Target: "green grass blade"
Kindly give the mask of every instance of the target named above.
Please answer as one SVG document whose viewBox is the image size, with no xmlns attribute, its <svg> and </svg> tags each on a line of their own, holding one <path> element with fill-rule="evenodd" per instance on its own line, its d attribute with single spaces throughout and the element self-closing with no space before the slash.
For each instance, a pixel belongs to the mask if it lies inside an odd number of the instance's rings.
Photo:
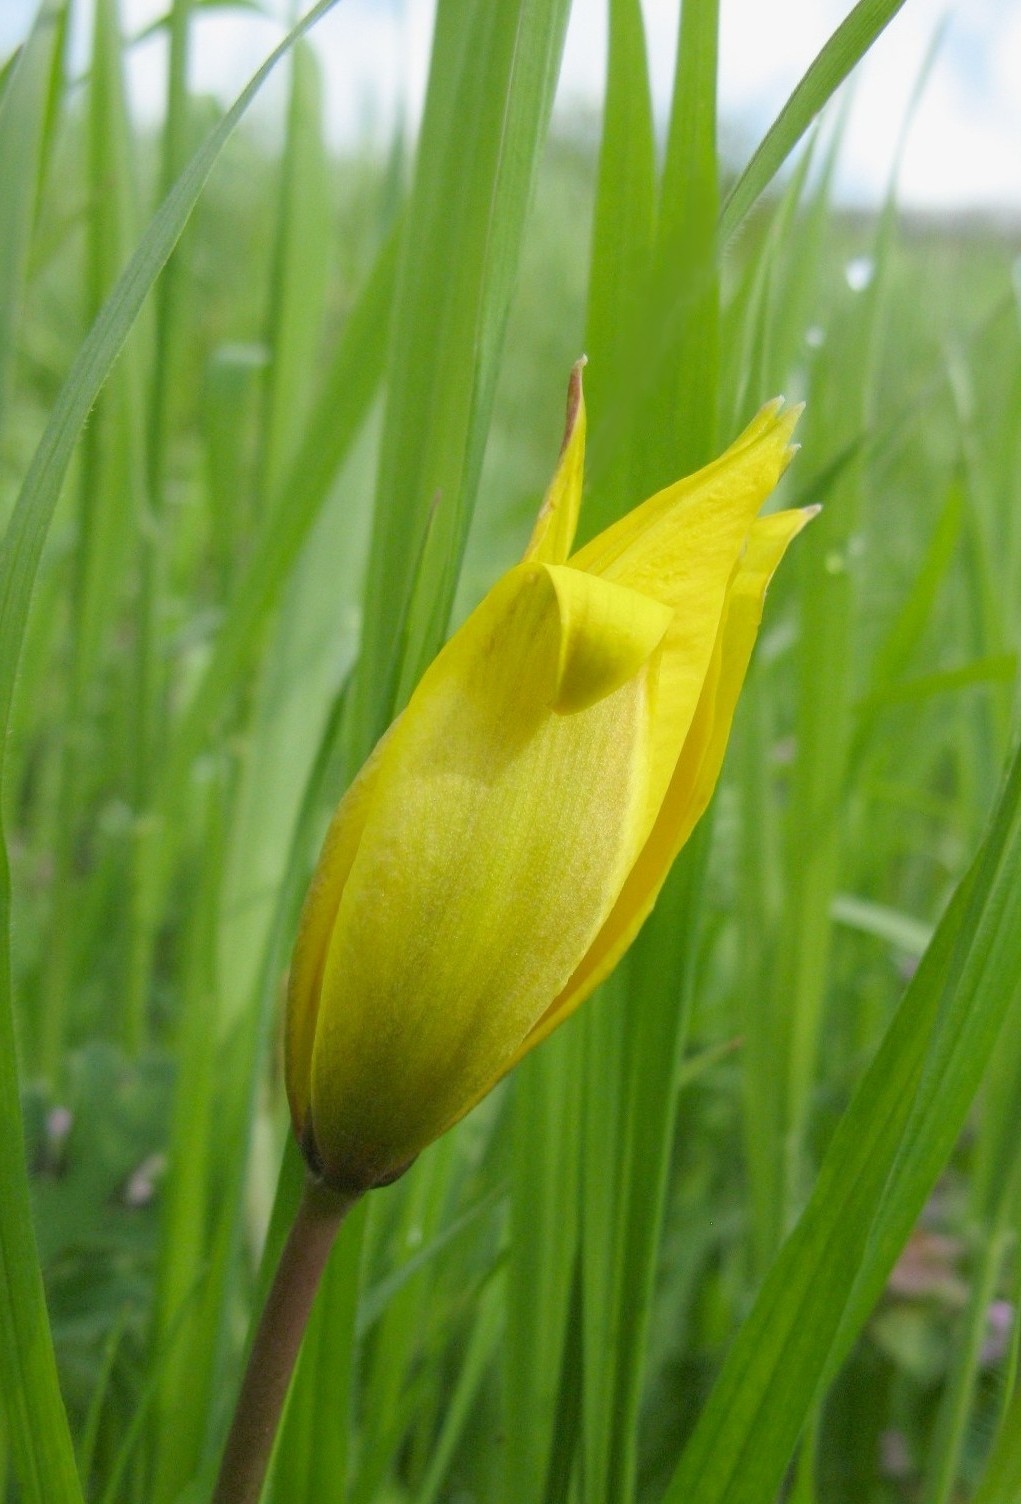
<svg viewBox="0 0 1021 1504">
<path fill-rule="evenodd" d="M 980 1484 L 973 1497 L 972 1504 L 1014 1504 L 1021 1495 L 1021 1388 L 1017 1388 L 1004 1418 L 992 1453 L 983 1472 Z"/>
<path fill-rule="evenodd" d="M 194 1402 L 197 1378 L 192 1345 L 201 1345 L 200 1310 L 193 1294 L 206 1269 L 206 1232 L 209 1218 L 216 1104 L 217 1000 L 216 932 L 224 864 L 223 812 L 226 800 L 224 769 L 214 765 L 208 772 L 200 799 L 201 861 L 194 876 L 198 901 L 190 917 L 182 979 L 177 1044 L 178 1071 L 169 1146 L 169 1172 L 165 1189 L 150 1350 L 166 1353 L 153 1406 L 153 1463 L 150 1485 L 152 1504 L 173 1500 L 189 1476 L 189 1468 L 201 1441 L 205 1417 Z"/>
<path fill-rule="evenodd" d="M 470 1418 L 472 1407 L 489 1368 L 501 1333 L 500 1287 L 496 1282 L 483 1290 L 479 1302 L 479 1309 L 461 1371 L 453 1388 L 427 1472 L 416 1494 L 417 1504 L 434 1504 L 440 1496 L 453 1453 Z"/>
<path fill-rule="evenodd" d="M 52 936 L 41 986 L 38 1064 L 47 1079 L 58 1082 L 74 985 L 74 957 L 82 950 L 83 885 L 75 870 L 75 853 L 83 841 L 82 812 L 88 805 L 87 720 L 97 694 L 97 678 L 122 608 L 131 547 L 138 534 L 145 477 L 140 350 L 136 330 L 100 394 L 82 438 L 74 558 L 71 583 L 75 628 L 69 651 L 66 724 L 61 755 L 60 819 L 54 841 L 54 879 L 51 892 Z M 87 121 L 89 198 L 86 226 L 86 304 L 89 320 L 95 318 L 125 265 L 136 239 L 135 166 L 117 11 L 111 0 L 97 0 L 94 15 Z M 144 1034 L 144 1017 L 124 1011 L 118 1021 L 127 1050 L 137 1052 Z"/>
<path fill-rule="evenodd" d="M 646 314 L 652 329 L 662 320 L 665 306 L 671 313 L 651 348 L 661 356 L 646 420 L 654 442 L 645 441 L 641 492 L 648 495 L 682 475 L 692 473 L 712 458 L 716 448 L 719 376 L 719 267 L 717 249 L 717 222 L 719 203 L 717 148 L 717 89 L 719 14 L 718 0 L 682 7 L 672 114 L 663 173 L 655 258 L 655 290 Z"/>
<path fill-rule="evenodd" d="M 792 93 L 728 195 L 721 214 L 720 237 L 724 245 L 728 242 L 812 122 L 904 4 L 906 0 L 859 0 L 854 8 L 828 40 Z"/>
<path fill-rule="evenodd" d="M 292 46 L 337 0 L 322 0 L 293 28 L 266 60 L 216 127 L 209 133 L 158 210 L 132 258 L 93 325 L 63 385 L 24 482 L 0 549 L 0 725 L 5 743 L 17 660 L 23 639 L 31 594 L 43 544 L 77 437 L 146 299 L 185 225 L 220 152 L 271 72 Z"/>
<path fill-rule="evenodd" d="M 60 1391 L 32 1221 L 25 1158 L 13 1020 L 10 942 L 10 881 L 6 845 L 0 823 L 0 1182 L 5 1187 L 0 1203 L 0 1375 L 12 1458 L 26 1504 L 82 1504 L 72 1444 Z"/>
<path fill-rule="evenodd" d="M 332 228 L 330 206 L 327 149 L 324 139 L 323 86 L 318 59 L 310 45 L 300 42 L 293 52 L 287 138 L 282 169 L 276 252 L 271 284 L 267 371 L 260 478 L 269 496 L 276 496 L 307 419 L 321 337 Z"/>
<path fill-rule="evenodd" d="M 644 29 L 638 0 L 612 0 L 607 77 L 589 272 L 586 347 L 591 362 L 585 374 L 586 400 L 591 416 L 587 447 L 588 491 L 580 520 L 580 537 L 591 537 L 619 516 L 624 498 L 640 495 L 641 478 L 633 473 L 636 445 L 631 430 L 638 419 L 626 400 L 628 373 L 635 359 L 635 331 L 645 313 L 654 246 L 657 184 L 653 114 Z M 598 476 L 598 487 L 591 484 L 592 475 Z"/>
<path fill-rule="evenodd" d="M 630 959 L 628 1008 L 633 1011 L 626 1034 L 624 1060 L 627 1071 L 627 1121 L 623 1221 L 624 1228 L 618 1308 L 616 1393 L 611 1418 L 611 1501 L 635 1498 L 637 1489 L 639 1412 L 646 1378 L 656 1278 L 674 1147 L 681 1063 L 688 1041 L 693 995 L 695 963 L 702 926 L 701 897 L 705 889 L 712 828 L 711 817 L 706 817 L 678 860 Z"/>
<path fill-rule="evenodd" d="M 161 808 L 172 809 L 194 759 L 217 724 L 245 666 L 259 643 L 259 629 L 276 600 L 325 502 L 342 461 L 365 420 L 378 388 L 385 359 L 385 333 L 393 294 L 398 235 L 393 231 L 381 248 L 365 286 L 348 319 L 333 356 L 302 441 L 270 503 L 210 658 L 176 729 L 169 762 L 162 776 Z"/>
<path fill-rule="evenodd" d="M 753 1504 L 776 1491 L 822 1378 L 846 1352 L 868 1314 L 962 1126 L 1021 975 L 1021 753 L 1015 760 L 979 858 L 944 918 L 882 1046 L 834 1136 L 810 1202 L 771 1271 L 749 1319 L 742 1328 L 665 1497 L 665 1504 Z"/>
<path fill-rule="evenodd" d="M 0 103 L 0 330 L 0 428 L 5 415 L 18 316 L 23 291 L 31 227 L 38 198 L 51 78 L 62 38 L 66 0 L 48 0 L 41 7 L 26 43 L 10 62 Z"/>
<path fill-rule="evenodd" d="M 615 1322 L 612 1202 L 599 1193 L 612 1180 L 601 1157 L 607 1136 L 613 1142 L 612 1113 L 603 1115 L 596 1138 L 580 1130 L 581 1085 L 589 1052 L 599 1052 L 598 1022 L 580 1018 L 521 1068 L 513 1087 L 511 1233 L 507 1273 L 507 1332 L 504 1369 L 504 1410 L 508 1441 L 506 1498 L 538 1498 L 557 1456 L 569 1452 L 573 1438 L 559 1432 L 557 1397 L 571 1342 L 569 1294 L 576 1278 L 579 1225 L 585 1225 L 588 1250 L 584 1261 L 587 1374 L 584 1402 L 570 1411 L 573 1422 L 583 1421 L 585 1463 L 594 1501 L 609 1484 L 607 1461 L 613 1410 L 613 1365 L 599 1362 Z M 590 472 L 599 472 L 599 486 L 586 499 L 580 526 L 587 537 L 609 522 L 637 489 L 635 447 L 612 420 L 625 411 L 626 364 L 647 296 L 653 249 L 656 187 L 653 123 L 643 23 L 636 0 L 615 0 L 611 7 L 606 102 L 600 153 L 588 292 L 586 393 L 590 411 Z M 584 1142 L 583 1186 L 595 1175 L 593 1194 L 578 1189 L 578 1153 Z"/>
<path fill-rule="evenodd" d="M 567 0 L 500 5 L 441 0 L 436 19 L 430 78 L 395 301 L 376 517 L 368 569 L 362 655 L 355 683 L 352 724 L 359 762 L 389 721 L 402 686 L 407 693 L 443 638 L 473 505 L 504 332 L 536 167 L 546 133 L 567 17 Z M 416 559 L 440 497 L 420 600 L 403 665 L 396 661 L 392 631 L 407 613 Z"/>
<path fill-rule="evenodd" d="M 507 1437 L 506 1494 L 508 1504 L 517 1499 L 540 1499 L 555 1445 L 556 1400 L 567 1337 L 565 1326 L 577 1255 L 578 1218 L 576 1189 L 579 1143 L 577 1028 L 569 1028 L 554 1036 L 543 1049 L 528 1057 L 515 1073 L 512 1088 L 510 1226 L 506 1273 L 504 1366 L 504 1411 Z"/>
<path fill-rule="evenodd" d="M 87 337 L 63 386 L 25 480 L 0 547 L 0 776 L 7 744 L 13 689 L 40 555 L 77 437 L 163 264 L 181 232 L 222 147 L 277 62 L 334 0 L 322 0 L 271 54 L 218 126 L 209 134 L 159 211 Z M 0 1350 L 12 1448 L 27 1500 L 53 1504 L 80 1499 L 73 1454 L 59 1391 L 30 1214 L 14 1038 L 10 949 L 10 889 L 6 852 L 0 831 L 0 1151 L 5 1192 L 0 1208 Z"/>
</svg>

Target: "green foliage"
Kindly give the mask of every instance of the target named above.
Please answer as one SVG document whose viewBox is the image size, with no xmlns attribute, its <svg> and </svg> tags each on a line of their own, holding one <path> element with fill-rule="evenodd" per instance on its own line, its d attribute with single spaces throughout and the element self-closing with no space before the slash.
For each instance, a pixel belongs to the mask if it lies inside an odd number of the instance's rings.
<svg viewBox="0 0 1021 1504">
<path fill-rule="evenodd" d="M 684 4 L 667 135 L 657 143 L 640 4 L 610 0 L 607 94 L 600 126 L 551 116 L 568 0 L 440 0 L 423 122 L 414 147 L 340 154 L 327 143 L 322 79 L 305 17 L 222 119 L 188 88 L 196 0 L 167 9 L 168 117 L 155 138 L 130 117 L 118 0 L 91 4 L 92 66 L 74 87 L 66 72 L 69 5 L 51 0 L 0 78 L 0 892 L 0 1496 L 28 1504 L 200 1504 L 208 1498 L 248 1339 L 301 1187 L 278 1068 L 280 993 L 303 892 L 332 805 L 450 627 L 519 552 L 555 456 L 568 366 L 586 348 L 591 434 L 584 535 L 709 456 L 777 390 L 808 403 L 783 502 L 824 504 L 775 585 L 721 789 L 637 944 L 602 992 L 398 1183 L 367 1198 L 345 1225 L 309 1327 L 266 1492 L 277 1504 L 413 1504 L 481 1498 L 492 1504 L 1007 1503 L 1019 1493 L 1021 766 L 1014 746 L 1021 621 L 1021 346 L 1010 274 L 1019 245 L 988 228 L 841 212 L 830 194 L 845 118 L 829 102 L 901 4 L 859 0 L 743 166 L 720 160 L 717 123 L 718 5 Z M 291 75 L 278 152 L 238 123 L 284 54 Z"/>
</svg>

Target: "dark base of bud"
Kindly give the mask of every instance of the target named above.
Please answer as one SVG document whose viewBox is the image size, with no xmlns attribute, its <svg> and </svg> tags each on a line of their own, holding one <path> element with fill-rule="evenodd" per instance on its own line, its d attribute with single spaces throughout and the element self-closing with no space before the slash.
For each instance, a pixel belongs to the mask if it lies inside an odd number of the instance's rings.
<svg viewBox="0 0 1021 1504">
<path fill-rule="evenodd" d="M 396 1168 L 380 1174 L 373 1172 L 365 1175 L 351 1174 L 340 1176 L 333 1174 L 325 1164 L 318 1148 L 310 1117 L 306 1121 L 299 1142 L 311 1178 L 317 1183 L 345 1198 L 356 1198 L 369 1190 L 393 1184 L 409 1170 L 415 1161 L 417 1155 Z"/>
</svg>

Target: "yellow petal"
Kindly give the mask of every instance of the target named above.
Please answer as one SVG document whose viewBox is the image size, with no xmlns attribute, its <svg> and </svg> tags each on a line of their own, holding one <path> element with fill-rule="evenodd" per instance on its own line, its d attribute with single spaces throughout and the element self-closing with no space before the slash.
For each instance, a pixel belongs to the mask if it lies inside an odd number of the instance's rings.
<svg viewBox="0 0 1021 1504">
<path fill-rule="evenodd" d="M 507 1069 L 566 1018 L 612 970 L 633 940 L 652 908 L 672 864 L 708 805 L 721 769 L 735 709 L 759 627 L 766 588 L 788 545 L 819 508 L 774 513 L 757 521 L 751 529 L 744 554 L 733 575 L 727 595 L 725 612 L 698 708 L 657 821 L 603 929 L 563 992 L 530 1032 Z"/>
<path fill-rule="evenodd" d="M 586 360 L 583 356 L 572 369 L 569 381 L 565 431 L 557 468 L 547 491 L 523 560 L 555 564 L 561 564 L 568 558 L 578 523 L 583 483 L 586 419 L 582 380 L 582 373 Z"/>
<path fill-rule="evenodd" d="M 312 1115 L 317 1150 L 333 1179 L 369 1185 L 410 1159 L 498 1076 L 542 1011 L 567 983 L 604 924 L 637 853 L 645 790 L 647 727 L 644 671 L 637 672 L 592 704 L 569 715 L 551 709 L 558 683 L 570 694 L 594 678 L 584 666 L 600 656 L 585 636 L 609 631 L 606 615 L 576 604 L 569 575 L 526 563 L 505 577 L 430 666 L 382 754 L 362 836 L 342 894 L 326 957 L 312 1062 Z"/>
<path fill-rule="evenodd" d="M 310 1100 L 310 1071 L 323 969 L 330 937 L 345 884 L 358 847 L 373 794 L 382 752 L 394 729 L 393 725 L 381 739 L 340 802 L 330 824 L 310 887 L 305 898 L 289 975 L 284 1037 L 286 1088 L 296 1135 L 301 1140 Z"/>
<path fill-rule="evenodd" d="M 637 592 L 565 566 L 546 566 L 555 593 L 559 616 L 560 648 L 553 708 L 564 714 L 586 709 L 616 689 L 637 672 L 661 642 L 674 614 L 670 608 Z"/>
<path fill-rule="evenodd" d="M 721 457 L 695 475 L 666 488 L 593 540 L 570 560 L 572 566 L 622 584 L 673 607 L 674 615 L 649 685 L 653 730 L 647 816 L 650 826 L 659 809 L 696 710 L 710 662 L 731 575 L 758 510 L 778 482 L 794 451 L 789 442 L 801 408 L 784 411 L 781 398 L 764 407 L 749 427 Z"/>
</svg>

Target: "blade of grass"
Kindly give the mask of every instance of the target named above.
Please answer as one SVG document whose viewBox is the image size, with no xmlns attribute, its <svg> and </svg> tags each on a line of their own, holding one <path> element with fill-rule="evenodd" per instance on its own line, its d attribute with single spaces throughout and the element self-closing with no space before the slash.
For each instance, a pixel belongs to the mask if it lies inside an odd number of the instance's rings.
<svg viewBox="0 0 1021 1504">
<path fill-rule="evenodd" d="M 545 139 L 567 19 L 567 0 L 492 5 L 441 0 L 437 11 L 430 76 L 394 308 L 375 525 L 367 575 L 362 653 L 352 701 L 352 762 L 361 762 L 443 639 L 474 501 L 508 310 L 539 153 Z M 404 617 L 415 564 L 438 495 L 442 498 L 404 663 L 396 661 L 392 625 Z"/>
<path fill-rule="evenodd" d="M 1017 1389 L 1004 1418 L 993 1452 L 987 1463 L 979 1486 L 973 1498 L 973 1504 L 1014 1504 L 1021 1494 L 1021 1389 Z"/>
<path fill-rule="evenodd" d="M 275 260 L 270 291 L 267 377 L 259 473 L 266 495 L 276 497 L 304 426 L 317 368 L 316 355 L 321 338 L 331 233 L 328 166 L 323 119 L 323 86 L 316 54 L 308 44 L 299 43 L 293 54 L 287 133 L 282 171 Z"/>
<path fill-rule="evenodd" d="M 1015 760 L 976 863 L 947 912 L 876 1057 L 835 1133 L 809 1204 L 773 1266 L 750 1317 L 743 1326 L 665 1496 L 665 1504 L 748 1504 L 771 1496 L 779 1486 L 799 1432 L 823 1378 L 845 1354 L 867 1316 L 961 1128 L 1021 976 L 1021 752 Z"/>
<path fill-rule="evenodd" d="M 196 1400 L 196 1376 L 193 1352 L 200 1312 L 193 1293 L 205 1266 L 207 1228 L 210 1206 L 216 1102 L 217 1008 L 216 925 L 224 865 L 225 771 L 221 763 L 209 766 L 200 798 L 201 860 L 193 877 L 198 901 L 190 913 L 177 1030 L 178 1071 L 169 1146 L 169 1172 L 165 1186 L 150 1351 L 165 1353 L 151 1424 L 153 1457 L 150 1493 L 153 1504 L 173 1500 L 190 1475 L 189 1466 L 201 1442 L 204 1417 Z"/>
<path fill-rule="evenodd" d="M 14 1027 L 10 943 L 10 880 L 4 825 L 4 798 L 0 791 L 0 1180 L 6 1189 L 0 1203 L 0 1386 L 5 1398 L 4 1456 L 9 1452 L 27 1504 L 80 1504 L 81 1496 L 71 1439 L 59 1386 L 32 1221 L 26 1170 Z M 0 220 L 0 422 L 5 410 L 16 314 L 21 299 L 30 227 L 38 191 L 38 176 L 47 94 L 60 34 L 61 3 L 42 6 L 26 46 L 19 52 L 0 103 L 0 198 L 5 208 Z M 10 691 L 8 687 L 0 730 L 0 773 L 7 741 Z M 0 653 L 20 648 L 20 636 L 11 644 L 0 631 Z M 5 561 L 0 547 L 0 572 Z"/>
<path fill-rule="evenodd" d="M 586 1469 L 594 1490 L 610 1487 L 606 1464 L 612 1414 L 612 1364 L 604 1362 L 616 1313 L 611 1298 L 614 1272 L 607 1191 L 613 1177 L 600 1152 L 616 1143 L 607 1090 L 595 1139 L 579 1130 L 580 1091 L 589 1049 L 598 1049 L 597 1025 L 581 1018 L 522 1068 L 514 1085 L 511 1228 L 507 1275 L 507 1329 L 504 1400 L 508 1446 L 506 1498 L 537 1498 L 568 1438 L 557 1434 L 557 1395 L 571 1342 L 569 1293 L 576 1277 L 579 1220 L 587 1229 L 585 1326 L 588 1339 L 584 1415 Z M 643 22 L 637 0 L 615 0 L 611 6 L 606 95 L 589 279 L 586 344 L 592 358 L 586 377 L 592 419 L 589 469 L 599 469 L 599 489 L 587 498 L 580 523 L 586 537 L 612 520 L 636 491 L 637 450 L 632 441 L 608 442 L 608 414 L 621 409 L 625 357 L 646 298 L 653 254 L 656 182 L 652 110 Z M 586 1175 L 596 1177 L 590 1193 L 579 1192 L 577 1155 L 582 1141 L 588 1145 Z M 576 1422 L 582 1414 L 581 1404 L 571 1414 Z"/>
<path fill-rule="evenodd" d="M 271 501 L 209 661 L 176 729 L 170 756 L 161 776 L 160 811 L 165 815 L 173 811 L 190 768 L 213 728 L 218 726 L 239 677 L 259 641 L 260 628 L 308 538 L 348 449 L 365 421 L 379 385 L 385 358 L 385 336 L 393 294 L 399 235 L 395 229 L 381 247 L 364 288 L 352 310 L 332 358 L 302 441 Z"/>
<path fill-rule="evenodd" d="M 473 1326 L 469 1346 L 459 1375 L 450 1397 L 426 1475 L 416 1494 L 417 1504 L 433 1504 L 440 1495 L 453 1454 L 471 1416 L 471 1408 L 489 1369 L 501 1332 L 501 1289 L 495 1281 L 486 1287 L 479 1302 L 479 1311 Z"/>
<path fill-rule="evenodd" d="M 221 150 L 270 73 L 293 45 L 338 0 L 320 0 L 273 51 L 217 126 L 209 133 L 158 210 L 137 249 L 93 325 L 69 372 L 35 453 L 0 548 L 0 725 L 6 737 L 17 657 L 21 647 L 33 584 L 45 536 L 77 437 L 137 317 L 139 311 L 183 229 Z"/>
<path fill-rule="evenodd" d="M 11 993 L 10 916 L 10 880 L 3 826 L 0 822 L 0 1178 L 5 1190 L 0 1202 L 0 1373 L 11 1455 L 26 1504 L 81 1504 L 82 1498 L 67 1419 L 61 1397 L 31 1214 L 19 1091 Z"/>
<path fill-rule="evenodd" d="M 677 1087 L 688 1036 L 702 918 L 700 900 L 705 890 L 712 826 L 711 817 L 706 817 L 678 860 L 631 956 L 629 1010 L 634 1009 L 627 1032 L 624 1060 L 628 1073 L 628 1121 L 624 1219 L 625 1232 L 618 1297 L 618 1354 L 615 1400 L 612 1415 L 611 1500 L 635 1498 L 637 1492 L 639 1417 L 645 1379 L 659 1252 L 675 1138 L 678 1098 Z"/>
<path fill-rule="evenodd" d="M 43 545 L 77 437 L 164 262 L 182 230 L 221 149 L 277 61 L 335 0 L 322 0 L 268 57 L 226 116 L 207 137 L 157 214 L 86 338 L 65 381 L 28 472 L 0 546 L 0 789 L 17 664 L 24 638 L 32 591 Z M 10 944 L 10 884 L 5 842 L 0 828 L 0 1172 L 6 1192 L 0 1204 L 0 1355 L 15 1465 L 30 1504 L 81 1500 L 72 1449 L 59 1389 L 30 1212 L 14 1038 Z"/>
<path fill-rule="evenodd" d="M 579 525 L 581 539 L 593 537 L 619 515 L 624 499 L 640 495 L 640 477 L 632 473 L 637 446 L 632 429 L 638 417 L 624 400 L 627 364 L 633 357 L 634 330 L 642 317 L 652 270 L 656 205 L 656 167 L 653 114 L 644 28 L 639 0 L 611 0 L 605 100 L 589 272 L 586 341 L 590 364 L 585 374 L 586 401 L 592 417 L 587 445 L 588 492 Z M 591 475 L 600 477 L 597 489 L 591 485 Z"/>
<path fill-rule="evenodd" d="M 623 255 L 613 226 L 596 219 L 589 303 L 592 364 L 607 364 L 606 384 L 617 401 L 617 419 L 603 440 L 614 456 L 604 474 L 595 453 L 600 526 L 640 497 L 709 460 L 715 444 L 718 401 L 719 296 L 716 227 L 718 205 L 716 125 L 718 7 L 711 3 L 682 8 L 672 110 L 658 214 L 650 237 L 652 169 L 646 62 L 638 7 L 620 8 L 611 42 L 609 102 L 615 93 L 631 95 L 606 122 L 597 213 L 638 229 L 634 250 Z M 679 1068 L 687 1030 L 692 962 L 699 928 L 699 904 L 709 827 L 704 828 L 678 863 L 630 957 L 586 1019 L 580 1219 L 583 1303 L 582 1473 L 586 1498 L 625 1503 L 637 1489 L 637 1433 L 658 1250 L 673 1145 Z M 636 494 L 620 493 L 618 478 L 635 482 Z"/>
<path fill-rule="evenodd" d="M 171 421 L 171 394 L 181 335 L 178 325 L 183 321 L 181 239 L 186 226 L 183 221 L 166 250 L 159 279 L 155 283 L 152 363 L 148 394 L 144 504 L 149 515 L 139 538 L 140 552 L 138 598 L 135 610 L 137 628 L 132 695 L 132 800 L 139 815 L 129 876 L 128 927 L 121 984 L 126 1031 L 138 1034 L 146 1013 L 149 955 L 156 919 L 151 873 L 155 867 L 156 823 L 145 818 L 152 795 L 154 764 L 160 748 L 165 663 L 159 640 L 159 625 L 164 545 L 160 523 L 165 511 L 167 453 Z M 168 19 L 167 100 L 160 154 L 158 196 L 161 205 L 167 204 L 186 162 L 189 101 L 187 85 L 192 0 L 172 0 Z"/>
<path fill-rule="evenodd" d="M 41 6 L 26 43 L 11 59 L 0 104 L 0 227 L 0 428 L 5 417 L 19 306 L 22 300 L 31 227 L 39 194 L 52 73 L 61 51 L 67 0 L 47 0 Z"/>
<path fill-rule="evenodd" d="M 655 283 L 647 315 L 655 325 L 664 306 L 671 311 L 652 349 L 662 354 L 647 421 L 654 442 L 645 441 L 641 494 L 648 494 L 707 463 L 716 450 L 719 374 L 719 271 L 716 236 L 719 201 L 717 150 L 717 91 L 719 0 L 705 0 L 682 8 L 672 112 L 662 179 L 655 258 Z"/>
<path fill-rule="evenodd" d="M 792 93 L 731 190 L 723 206 L 720 222 L 720 237 L 723 244 L 728 242 L 812 122 L 904 4 L 906 0 L 860 0 L 828 40 Z"/>
<path fill-rule="evenodd" d="M 96 676 L 120 612 L 130 545 L 137 533 L 144 487 L 143 420 L 138 396 L 143 384 L 137 335 L 130 340 L 99 398 L 82 438 L 76 541 L 70 586 L 76 630 L 72 633 L 57 828 L 53 839 L 52 928 L 38 1006 L 41 1018 L 38 1063 L 43 1074 L 54 1083 L 60 1079 L 77 952 L 82 946 L 83 883 L 75 871 L 75 856 L 83 841 L 82 810 L 88 807 L 88 773 L 95 760 L 87 728 L 97 690 Z M 126 262 L 135 239 L 134 160 L 117 10 L 111 0 L 97 0 L 94 12 L 88 110 L 89 207 L 87 220 L 86 305 L 90 321 L 95 318 Z M 119 1021 L 126 1050 L 135 1054 L 144 1037 L 144 1020 L 125 1011 Z"/>
<path fill-rule="evenodd" d="M 838 453 L 849 452 L 849 463 L 835 469 L 824 452 L 815 473 L 826 477 L 823 512 L 798 561 L 801 573 L 801 644 L 795 736 L 796 751 L 785 834 L 787 904 L 778 939 L 770 1005 L 781 1023 L 785 1075 L 782 1113 L 783 1155 L 774 1237 L 780 1239 L 801 1201 L 808 1162 L 806 1139 L 828 1003 L 828 972 L 832 938 L 830 911 L 847 832 L 841 813 L 849 747 L 859 582 L 852 565 L 855 535 L 860 525 L 868 474 L 864 449 L 855 450 L 855 435 L 871 427 L 880 351 L 880 294 L 889 266 L 885 252 L 892 198 L 872 237 L 873 276 L 866 290 L 846 293 L 827 341 L 828 360 L 814 362 L 808 397 L 812 420 Z"/>
<path fill-rule="evenodd" d="M 515 1073 L 512 1086 L 510 1227 L 506 1269 L 503 1398 L 507 1440 L 506 1500 L 540 1499 L 555 1443 L 556 1400 L 567 1337 L 565 1326 L 577 1256 L 577 1174 L 579 1143 L 579 1098 L 577 1029 L 569 1027 L 549 1040 L 543 1049 L 528 1057 Z"/>
</svg>

